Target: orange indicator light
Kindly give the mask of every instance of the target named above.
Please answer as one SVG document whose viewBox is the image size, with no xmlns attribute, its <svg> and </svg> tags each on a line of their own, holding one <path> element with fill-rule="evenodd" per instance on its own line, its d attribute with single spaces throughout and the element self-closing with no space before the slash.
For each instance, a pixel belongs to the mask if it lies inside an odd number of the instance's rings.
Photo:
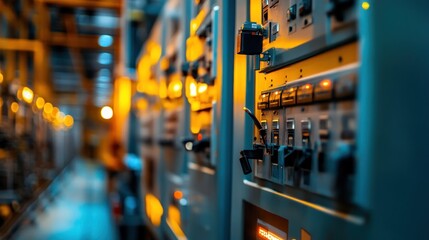
<svg viewBox="0 0 429 240">
<path fill-rule="evenodd" d="M 322 81 L 321 84 L 323 87 L 330 87 L 332 83 L 331 84 L 331 80 L 327 79 L 326 79 Z"/>
<path fill-rule="evenodd" d="M 258 232 L 257 232 L 259 239 L 274 240 L 282 240 L 284 239 L 280 237 L 266 229 L 260 226 L 258 226 Z"/>
<path fill-rule="evenodd" d="M 176 200 L 178 200 L 182 199 L 183 195 L 184 194 L 180 191 L 175 191 L 173 195 Z"/>
<path fill-rule="evenodd" d="M 201 141 L 203 137 L 201 133 L 200 132 L 197 136 L 197 140 L 200 141 Z"/>
</svg>

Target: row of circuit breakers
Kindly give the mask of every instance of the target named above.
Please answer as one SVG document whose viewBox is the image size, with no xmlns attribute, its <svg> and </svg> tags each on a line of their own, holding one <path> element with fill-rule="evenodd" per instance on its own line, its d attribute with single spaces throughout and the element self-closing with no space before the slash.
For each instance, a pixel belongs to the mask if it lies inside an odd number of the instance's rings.
<svg viewBox="0 0 429 240">
<path fill-rule="evenodd" d="M 292 82 L 282 87 L 263 92 L 257 102 L 257 107 L 261 112 L 260 117 L 256 117 L 250 110 L 244 109 L 252 118 L 259 133 L 259 140 L 256 136 L 252 150 L 242 150 L 240 159 L 244 175 L 253 172 L 249 159 L 257 160 L 254 169 L 256 177 L 280 184 L 284 184 L 303 188 L 307 190 L 331 197 L 335 197 L 348 202 L 352 196 L 351 187 L 351 177 L 354 172 L 354 161 L 355 115 L 354 102 L 356 87 L 356 68 L 352 66 L 335 72 L 336 77 L 328 78 L 324 75 Z"/>
</svg>

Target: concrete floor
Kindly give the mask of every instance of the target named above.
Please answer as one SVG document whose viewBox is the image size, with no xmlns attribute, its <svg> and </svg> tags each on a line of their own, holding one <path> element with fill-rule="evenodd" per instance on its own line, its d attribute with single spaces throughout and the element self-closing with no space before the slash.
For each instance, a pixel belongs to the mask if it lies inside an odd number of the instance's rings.
<svg viewBox="0 0 429 240">
<path fill-rule="evenodd" d="M 34 223 L 25 225 L 18 230 L 13 239 L 24 240 L 32 239 L 67 240 L 76 240 L 81 239 L 90 240 L 94 239 L 111 240 L 119 239 L 111 213 L 106 190 L 106 174 L 102 167 L 97 164 L 82 160 L 77 160 L 59 183 L 59 193 L 52 202 L 45 200 L 45 210 L 36 212 Z"/>
</svg>

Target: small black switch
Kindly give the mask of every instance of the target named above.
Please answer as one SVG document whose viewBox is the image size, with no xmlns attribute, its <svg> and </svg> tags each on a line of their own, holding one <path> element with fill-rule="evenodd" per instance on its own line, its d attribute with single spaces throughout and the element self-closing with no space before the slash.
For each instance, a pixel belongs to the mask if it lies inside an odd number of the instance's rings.
<svg viewBox="0 0 429 240">
<path fill-rule="evenodd" d="M 299 158 L 298 167 L 302 170 L 311 171 L 312 165 L 312 151 L 310 150 L 306 150 L 302 155 L 300 159 Z"/>
<path fill-rule="evenodd" d="M 350 176 L 354 175 L 355 171 L 355 159 L 351 154 L 345 156 L 340 159 L 339 160 L 338 164 L 336 181 L 337 197 L 340 201 L 344 201 L 347 202 L 351 200 L 352 192 L 352 183 L 350 180 Z"/>
<path fill-rule="evenodd" d="M 244 175 L 250 174 L 252 171 L 250 164 L 248 160 L 245 156 L 243 156 L 240 158 L 240 162 L 243 172 Z"/>
<path fill-rule="evenodd" d="M 286 154 L 284 158 L 284 162 L 286 167 L 297 167 L 297 160 L 298 160 L 302 157 L 303 153 L 303 151 L 298 149 L 289 148 L 286 150 Z"/>
<path fill-rule="evenodd" d="M 263 159 L 264 151 L 264 146 L 256 145 L 254 145 L 254 149 L 252 150 L 242 150 L 240 153 L 241 156 L 239 160 L 244 174 L 246 175 L 252 172 L 251 165 L 250 167 L 249 159 Z"/>
</svg>

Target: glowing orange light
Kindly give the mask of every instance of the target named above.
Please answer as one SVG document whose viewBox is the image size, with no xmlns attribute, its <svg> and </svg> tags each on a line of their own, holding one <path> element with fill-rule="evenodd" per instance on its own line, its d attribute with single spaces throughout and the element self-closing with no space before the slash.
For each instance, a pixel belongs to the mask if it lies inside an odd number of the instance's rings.
<svg viewBox="0 0 429 240">
<path fill-rule="evenodd" d="M 205 83 L 198 83 L 198 93 L 201 93 L 199 94 L 206 92 L 208 88 L 208 85 Z"/>
<path fill-rule="evenodd" d="M 22 97 L 22 89 L 24 88 L 21 87 L 17 90 L 17 94 L 16 95 L 19 100 L 23 100 Z"/>
<path fill-rule="evenodd" d="M 173 194 L 173 195 L 176 200 L 180 200 L 183 196 L 183 193 L 180 191 L 175 191 Z"/>
<path fill-rule="evenodd" d="M 203 137 L 201 133 L 200 132 L 197 136 L 197 140 L 200 141 L 204 138 Z"/>
<path fill-rule="evenodd" d="M 53 107 L 51 114 L 52 118 L 55 118 L 59 112 L 60 111 L 59 108 L 55 107 Z"/>
<path fill-rule="evenodd" d="M 323 87 L 330 87 L 331 85 L 331 80 L 327 79 L 326 79 L 322 81 L 321 84 Z"/>
<path fill-rule="evenodd" d="M 146 209 L 146 213 L 151 223 L 155 226 L 159 226 L 161 222 L 161 217 L 163 213 L 163 208 L 158 198 L 152 194 L 147 194 L 145 197 Z"/>
<path fill-rule="evenodd" d="M 174 75 L 171 77 L 172 79 L 168 86 L 168 96 L 171 98 L 178 98 L 182 96 L 182 83 L 179 75 Z"/>
<path fill-rule="evenodd" d="M 192 97 L 196 97 L 197 95 L 197 87 L 195 83 L 193 82 L 191 82 L 190 85 L 190 96 Z"/>
<path fill-rule="evenodd" d="M 165 77 L 163 77 L 160 79 L 159 86 L 159 97 L 165 99 L 163 98 L 167 98 L 168 92 L 167 79 L 166 81 Z"/>
<path fill-rule="evenodd" d="M 305 89 L 310 89 L 311 85 L 310 84 L 306 84 L 305 87 Z"/>
<path fill-rule="evenodd" d="M 160 45 L 158 43 L 154 42 L 149 42 L 147 46 L 147 48 L 149 52 L 149 56 L 152 63 L 153 64 L 157 63 L 159 60 L 162 54 L 162 50 Z"/>
<path fill-rule="evenodd" d="M 0 73 L 0 83 L 2 83 L 4 79 L 4 77 L 2 73 Z"/>
<path fill-rule="evenodd" d="M 266 96 L 266 94 L 264 94 L 263 93 L 262 98 L 265 98 Z"/>
<path fill-rule="evenodd" d="M 144 82 L 140 81 L 137 83 L 137 88 L 136 88 L 138 92 L 144 92 L 145 88 L 144 84 L 145 86 Z"/>
<path fill-rule="evenodd" d="M 13 102 L 11 105 L 11 110 L 13 113 L 17 113 L 19 109 L 19 104 L 17 102 Z"/>
<path fill-rule="evenodd" d="M 257 231 L 258 236 L 260 239 L 275 240 L 282 240 L 284 239 L 280 237 L 266 229 L 260 226 L 258 226 L 258 233 Z"/>
<path fill-rule="evenodd" d="M 34 95 L 33 91 L 29 88 L 28 87 L 24 87 L 22 90 L 22 97 L 24 101 L 28 103 L 32 103 Z"/>
<path fill-rule="evenodd" d="M 181 91 L 181 89 L 182 87 L 180 82 L 177 83 L 173 85 L 173 90 L 176 92 Z"/>
<path fill-rule="evenodd" d="M 36 107 L 40 110 L 44 107 L 45 103 L 45 101 L 42 97 L 38 97 L 36 101 Z"/>
<path fill-rule="evenodd" d="M 73 126 L 74 122 L 74 120 L 72 116 L 68 115 L 67 114 L 64 118 L 64 124 L 66 127 L 70 127 Z"/>
<path fill-rule="evenodd" d="M 51 114 L 53 110 L 53 106 L 52 104 L 48 102 L 48 104 L 47 102 L 44 106 L 44 113 L 49 114 Z"/>
<path fill-rule="evenodd" d="M 292 88 L 288 91 L 293 92 L 295 90 Z"/>
<path fill-rule="evenodd" d="M 197 36 L 190 36 L 186 41 L 186 59 L 191 62 L 194 61 L 198 60 L 203 54 L 204 52 L 204 44 L 205 42 Z"/>
</svg>

